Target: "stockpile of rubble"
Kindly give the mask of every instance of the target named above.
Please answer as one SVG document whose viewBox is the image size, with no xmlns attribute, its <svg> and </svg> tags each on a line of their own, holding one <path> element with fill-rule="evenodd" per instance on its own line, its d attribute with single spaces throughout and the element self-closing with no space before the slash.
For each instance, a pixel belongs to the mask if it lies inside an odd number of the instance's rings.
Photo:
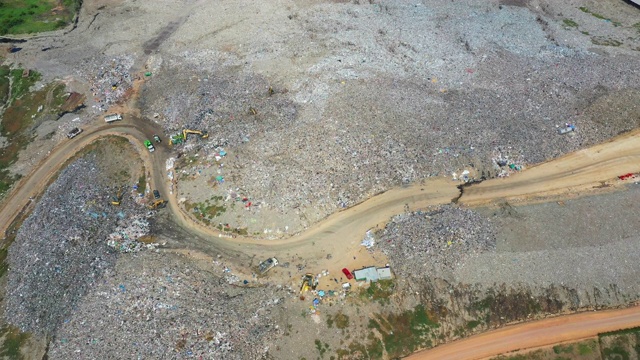
<svg viewBox="0 0 640 360">
<path fill-rule="evenodd" d="M 140 207 L 128 207 L 126 203 L 119 207 L 111 206 L 107 187 L 99 181 L 104 172 L 96 160 L 96 154 L 90 154 L 68 166 L 44 194 L 30 217 L 25 220 L 8 252 L 9 265 L 5 315 L 9 323 L 19 326 L 23 331 L 50 334 L 65 320 L 81 298 L 98 282 L 104 272 L 116 262 L 116 253 L 107 245 L 107 237 L 119 226 L 123 226 L 133 219 L 139 218 L 144 210 Z"/>
<path fill-rule="evenodd" d="M 194 263 L 191 259 L 168 253 L 142 252 L 134 256 L 128 255 L 123 256 L 114 271 L 107 271 L 103 280 L 85 299 L 62 326 L 49 350 L 49 359 L 85 358 L 90 359 L 180 359 L 184 358 L 221 359 L 260 359 L 269 349 L 268 344 L 283 333 L 277 323 L 285 292 L 274 287 L 246 288 L 229 285 L 219 276 L 212 273 L 212 264 Z"/>
<path fill-rule="evenodd" d="M 485 218 L 473 211 L 450 205 L 446 205 L 429 211 L 418 211 L 395 216 L 385 228 L 377 232 L 375 246 L 383 251 L 389 258 L 397 273 L 408 276 L 414 274 L 424 274 L 425 270 L 436 271 L 439 275 L 449 273 L 454 269 L 464 266 L 465 259 L 474 254 L 495 250 L 496 237 L 493 225 Z"/>
</svg>

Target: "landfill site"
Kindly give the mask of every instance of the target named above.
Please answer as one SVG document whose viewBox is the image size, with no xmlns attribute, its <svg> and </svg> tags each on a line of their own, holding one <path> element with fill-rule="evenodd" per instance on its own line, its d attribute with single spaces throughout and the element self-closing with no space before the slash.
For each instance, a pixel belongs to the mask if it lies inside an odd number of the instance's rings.
<svg viewBox="0 0 640 360">
<path fill-rule="evenodd" d="M 84 0 L 74 22 L 62 30 L 0 38 L 0 92 L 0 228 L 2 240 L 0 252 L 0 359 L 400 359 L 442 359 L 428 352 L 445 344 L 464 349 L 464 339 L 518 324 L 577 313 L 634 308 L 640 304 L 640 223 L 637 219 L 640 190 L 640 6 L 625 0 L 453 0 L 336 0 L 267 1 Z M 453 355 L 450 359 L 488 358 L 528 347 L 515 342 L 480 357 Z M 596 356 L 570 359 L 617 359 L 604 350 Z M 556 341 L 585 339 L 576 332 Z"/>
</svg>

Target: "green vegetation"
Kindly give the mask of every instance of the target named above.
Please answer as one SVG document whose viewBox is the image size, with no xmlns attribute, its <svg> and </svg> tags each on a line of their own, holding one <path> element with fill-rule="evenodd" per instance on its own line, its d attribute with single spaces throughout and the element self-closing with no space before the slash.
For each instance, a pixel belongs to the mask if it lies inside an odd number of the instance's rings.
<svg viewBox="0 0 640 360">
<path fill-rule="evenodd" d="M 323 357 L 325 353 L 329 348 L 329 345 L 326 343 L 324 343 L 324 347 L 322 343 L 319 339 L 316 339 L 314 343 L 315 343 L 315 346 L 318 351 L 320 355 L 320 357 Z"/>
<path fill-rule="evenodd" d="M 29 338 L 29 334 L 20 332 L 18 329 L 9 325 L 4 325 L 0 331 L 0 338 L 5 338 L 0 349 L 0 356 L 2 356 L 11 359 L 22 359 L 24 358 L 20 352 L 20 348 Z"/>
<path fill-rule="evenodd" d="M 220 215 L 226 211 L 225 205 L 219 205 L 219 202 L 224 199 L 220 196 L 214 196 L 207 200 L 202 203 L 191 203 L 187 202 L 185 206 L 187 210 L 198 214 L 202 221 L 210 225 L 210 220 Z"/>
<path fill-rule="evenodd" d="M 564 19 L 563 22 L 567 27 L 576 27 L 576 28 L 580 25 L 574 21 L 570 19 Z"/>
<path fill-rule="evenodd" d="M 0 4 L 0 35 L 11 34 L 20 34 L 50 31 L 62 28 L 70 23 L 79 9 L 81 4 L 81 0 L 3 0 Z"/>
<path fill-rule="evenodd" d="M 623 43 L 620 41 L 611 38 L 599 36 L 595 36 L 591 38 L 591 42 L 596 45 L 617 47 L 622 45 Z"/>
<path fill-rule="evenodd" d="M 391 295 L 393 294 L 395 287 L 393 280 L 381 280 L 377 282 L 371 283 L 369 287 L 360 293 L 361 298 L 366 299 L 373 301 L 377 301 L 382 304 L 389 304 Z"/>
<path fill-rule="evenodd" d="M 146 176 L 143 169 L 143 174 L 139 177 L 137 185 L 137 190 L 139 194 L 144 194 L 146 190 Z"/>
<path fill-rule="evenodd" d="M 469 321 L 467 324 L 467 329 L 472 330 L 474 329 L 482 323 L 480 321 L 472 320 L 474 321 Z"/>
<path fill-rule="evenodd" d="M 28 76 L 23 77 L 23 69 L 12 69 L 3 65 L 0 69 L 0 97 L 3 101 L 1 107 L 5 108 L 0 125 L 0 135 L 6 138 L 8 145 L 3 148 L 0 153 L 0 196 L 5 194 L 11 186 L 19 177 L 10 175 L 8 167 L 16 161 L 20 150 L 27 146 L 32 136 L 28 132 L 40 105 L 45 105 L 48 88 L 29 93 L 29 88 L 40 79 L 40 74 L 34 71 L 29 72 Z"/>
<path fill-rule="evenodd" d="M 640 357 L 640 327 L 636 327 L 607 333 L 599 334 L 599 342 L 601 354 L 603 360 L 626 360 Z"/>
<path fill-rule="evenodd" d="M 349 317 L 341 312 L 340 312 L 336 314 L 334 318 L 335 324 L 338 329 L 346 329 L 349 325 Z"/>
<path fill-rule="evenodd" d="M 578 354 L 582 356 L 589 355 L 595 352 L 597 346 L 597 342 L 593 340 L 585 340 L 587 341 L 580 342 L 577 344 L 578 350 Z"/>
<path fill-rule="evenodd" d="M 599 19 L 607 21 L 612 23 L 615 27 L 621 26 L 621 23 L 616 21 L 611 20 L 611 19 L 604 16 L 600 14 L 593 12 L 589 9 L 586 7 L 579 7 L 579 9 L 583 12 L 591 15 Z"/>
<path fill-rule="evenodd" d="M 640 22 L 636 23 L 633 25 L 631 26 L 634 28 L 639 32 L 640 32 Z"/>
<path fill-rule="evenodd" d="M 388 314 L 384 316 L 380 314 L 369 321 L 368 328 L 377 330 L 382 336 L 382 345 L 391 358 L 401 357 L 406 355 L 419 349 L 432 346 L 433 329 L 440 326 L 429 317 L 425 308 L 421 304 L 412 310 L 408 310 L 399 314 Z M 367 348 L 370 352 L 381 352 L 382 349 L 376 349 L 379 343 L 378 339 L 374 337 L 370 337 L 370 342 Z"/>
<path fill-rule="evenodd" d="M 569 344 L 565 345 L 561 344 L 553 347 L 553 352 L 556 354 L 561 354 L 563 353 L 572 354 L 574 349 L 573 346 L 574 345 Z"/>
</svg>

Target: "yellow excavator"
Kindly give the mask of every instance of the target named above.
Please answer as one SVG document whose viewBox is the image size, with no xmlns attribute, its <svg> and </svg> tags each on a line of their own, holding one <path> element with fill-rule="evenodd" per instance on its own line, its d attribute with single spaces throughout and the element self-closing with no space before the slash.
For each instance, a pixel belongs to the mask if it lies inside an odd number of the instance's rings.
<svg viewBox="0 0 640 360">
<path fill-rule="evenodd" d="M 163 200 L 157 200 L 148 206 L 149 209 L 154 210 L 166 207 L 167 201 Z"/>
<path fill-rule="evenodd" d="M 179 133 L 175 135 L 171 135 L 169 143 L 171 145 L 181 144 L 185 142 L 186 142 L 188 134 L 194 134 L 202 136 L 201 137 L 201 138 L 205 139 L 209 137 L 208 133 L 206 131 L 192 130 L 188 129 L 184 129 L 182 133 Z"/>
<path fill-rule="evenodd" d="M 183 132 L 183 137 L 185 142 L 187 139 L 188 134 L 196 134 L 201 136 L 201 138 L 205 139 L 209 137 L 208 133 L 206 131 L 192 130 L 188 129 L 184 129 Z"/>
<path fill-rule="evenodd" d="M 112 196 L 111 203 L 113 205 L 118 206 L 121 204 L 122 196 L 122 190 L 120 187 L 117 191 L 117 194 L 114 196 Z"/>
<path fill-rule="evenodd" d="M 302 282 L 300 290 L 300 294 L 302 294 L 307 291 L 311 290 L 315 290 L 318 284 L 318 282 L 315 278 L 313 274 L 309 273 L 308 273 L 306 274 L 305 274 L 302 280 Z"/>
</svg>

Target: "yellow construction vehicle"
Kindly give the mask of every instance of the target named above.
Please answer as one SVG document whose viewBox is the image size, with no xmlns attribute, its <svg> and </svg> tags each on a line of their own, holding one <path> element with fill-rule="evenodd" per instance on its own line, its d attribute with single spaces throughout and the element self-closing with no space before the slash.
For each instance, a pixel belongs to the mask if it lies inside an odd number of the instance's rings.
<svg viewBox="0 0 640 360">
<path fill-rule="evenodd" d="M 166 207 L 167 201 L 160 199 L 161 200 L 157 200 L 148 206 L 149 209 L 153 210 Z"/>
<path fill-rule="evenodd" d="M 318 284 L 318 282 L 315 278 L 313 274 L 309 273 L 308 273 L 306 274 L 305 274 L 302 280 L 302 282 L 300 290 L 300 294 L 302 294 L 307 291 L 311 290 L 315 290 Z"/>
<path fill-rule="evenodd" d="M 190 134 L 196 134 L 201 136 L 201 138 L 205 139 L 209 136 L 207 132 L 206 131 L 192 130 L 188 129 L 184 129 L 183 132 L 183 138 L 185 142 L 187 139 L 187 135 Z"/>
<path fill-rule="evenodd" d="M 114 196 L 112 196 L 111 203 L 113 205 L 118 206 L 121 204 L 122 196 L 122 190 L 120 187 L 117 191 L 117 194 Z"/>
</svg>

